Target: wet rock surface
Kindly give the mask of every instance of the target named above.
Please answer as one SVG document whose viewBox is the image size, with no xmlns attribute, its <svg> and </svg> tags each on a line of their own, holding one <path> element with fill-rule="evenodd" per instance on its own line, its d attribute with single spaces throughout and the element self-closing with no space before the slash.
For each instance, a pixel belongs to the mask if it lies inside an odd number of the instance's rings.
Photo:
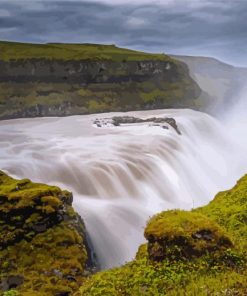
<svg viewBox="0 0 247 296">
<path fill-rule="evenodd" d="M 164 117 L 152 117 L 144 119 L 135 117 L 133 116 L 115 116 L 111 118 L 97 119 L 92 123 L 98 127 L 108 126 L 106 125 L 120 126 L 124 124 L 133 124 L 150 123 L 150 126 L 159 126 L 164 129 L 169 129 L 169 126 L 173 128 L 177 133 L 177 134 L 181 135 L 181 132 L 179 128 L 175 119 L 174 118 Z"/>
</svg>

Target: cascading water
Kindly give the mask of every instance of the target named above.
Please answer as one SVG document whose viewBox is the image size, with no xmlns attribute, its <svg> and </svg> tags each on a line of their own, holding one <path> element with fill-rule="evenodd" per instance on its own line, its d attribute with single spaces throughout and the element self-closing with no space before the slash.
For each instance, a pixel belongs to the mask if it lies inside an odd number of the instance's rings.
<svg viewBox="0 0 247 296">
<path fill-rule="evenodd" d="M 226 126 L 222 126 L 219 122 L 206 114 L 189 110 L 159 110 L 155 111 L 130 112 L 129 115 L 145 118 L 153 116 L 175 117 L 182 135 L 178 135 L 172 127 L 168 130 L 146 124 L 96 128 L 92 126 L 94 118 L 111 117 L 120 113 L 68 117 L 64 118 L 45 118 L 13 120 L 0 122 L 0 168 L 16 177 L 22 178 L 27 177 L 35 181 L 58 185 L 63 188 L 71 190 L 74 194 L 74 206 L 84 219 L 94 247 L 102 268 L 106 268 L 118 265 L 133 258 L 139 245 L 143 242 L 143 229 L 149 216 L 162 210 L 174 208 L 187 209 L 205 204 L 220 190 L 230 188 L 239 177 L 246 172 L 247 164 L 247 154 L 245 148 L 234 141 L 233 130 L 229 133 Z"/>
</svg>

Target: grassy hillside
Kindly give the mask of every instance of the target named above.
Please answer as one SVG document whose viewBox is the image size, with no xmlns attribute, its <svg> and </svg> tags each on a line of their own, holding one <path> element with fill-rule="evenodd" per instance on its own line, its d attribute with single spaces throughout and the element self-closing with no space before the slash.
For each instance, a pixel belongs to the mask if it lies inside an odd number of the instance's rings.
<svg viewBox="0 0 247 296">
<path fill-rule="evenodd" d="M 166 55 L 158 54 L 150 54 L 142 52 L 127 49 L 123 48 L 119 48 L 114 45 L 86 44 L 61 44 L 57 43 L 41 44 L 16 43 L 12 42 L 5 42 L 1 41 L 0 44 L 0 60 L 7 61 L 13 60 L 28 59 L 43 59 L 72 60 L 91 60 L 124 61 L 134 61 L 153 60 L 168 61 L 172 59 Z"/>
<path fill-rule="evenodd" d="M 97 295 L 120 296 L 151 295 L 155 296 L 164 295 L 176 296 L 181 295 L 201 296 L 210 295 L 247 295 L 247 273 L 246 266 L 247 234 L 247 174 L 237 184 L 233 189 L 219 193 L 209 205 L 189 212 L 176 210 L 163 212 L 155 216 L 149 221 L 145 230 L 145 236 L 148 242 L 140 247 L 135 260 L 121 267 L 95 274 L 87 281 L 75 295 L 92 296 Z"/>
</svg>

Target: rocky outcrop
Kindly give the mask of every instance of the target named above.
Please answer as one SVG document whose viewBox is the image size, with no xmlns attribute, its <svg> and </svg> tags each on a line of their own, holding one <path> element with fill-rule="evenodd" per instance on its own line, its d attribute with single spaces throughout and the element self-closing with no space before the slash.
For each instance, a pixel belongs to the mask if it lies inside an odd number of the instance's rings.
<svg viewBox="0 0 247 296">
<path fill-rule="evenodd" d="M 164 55 L 156 55 L 141 53 L 115 47 L 109 47 L 97 45 L 91 46 L 89 52 L 86 45 L 77 45 L 77 55 L 70 55 L 63 58 L 61 54 L 64 50 L 63 46 L 57 47 L 51 47 L 51 45 L 35 45 L 35 55 L 32 50 L 32 45 L 23 45 L 20 53 L 18 45 L 9 43 L 4 45 L 0 43 L 0 48 L 4 46 L 4 59 L 0 59 L 0 119 L 43 116 L 60 116 L 111 111 L 121 111 L 184 107 L 197 108 L 197 99 L 202 91 L 189 75 L 187 66 L 182 63 Z M 66 52 L 73 52 L 73 45 L 66 45 Z M 96 47 L 99 55 L 93 55 Z M 26 56 L 20 54 L 26 51 Z M 49 55 L 52 49 L 53 55 Z"/>
<path fill-rule="evenodd" d="M 164 129 L 169 129 L 168 125 L 167 124 L 173 128 L 177 133 L 177 134 L 181 135 L 181 132 L 177 125 L 176 121 L 174 118 L 162 117 L 152 117 L 144 119 L 131 116 L 115 116 L 110 119 L 109 118 L 97 119 L 93 122 L 97 127 L 107 126 L 105 125 L 111 124 L 114 126 L 119 126 L 122 124 L 133 124 L 148 123 L 152 123 L 152 126 L 159 126 Z"/>
<path fill-rule="evenodd" d="M 73 195 L 67 191 L 63 191 L 57 187 L 43 184 L 33 183 L 29 179 L 19 180 L 15 180 L 0 171 L 0 283 L 0 292 L 6 291 L 15 288 L 23 295 L 27 292 L 33 295 L 69 295 L 82 283 L 84 278 L 91 270 L 95 268 L 95 262 L 92 257 L 92 253 L 89 247 L 84 224 L 79 215 L 75 213 L 72 207 Z"/>
</svg>

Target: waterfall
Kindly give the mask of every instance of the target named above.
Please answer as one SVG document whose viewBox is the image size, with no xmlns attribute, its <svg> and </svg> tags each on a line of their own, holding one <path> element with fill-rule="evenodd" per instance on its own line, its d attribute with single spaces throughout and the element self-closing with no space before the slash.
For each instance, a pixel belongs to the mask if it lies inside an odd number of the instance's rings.
<svg viewBox="0 0 247 296">
<path fill-rule="evenodd" d="M 74 207 L 83 218 L 102 268 L 117 266 L 133 258 L 139 245 L 144 241 L 143 230 L 149 217 L 160 211 L 174 208 L 189 209 L 208 203 L 218 191 L 230 188 L 247 170 L 247 155 L 245 146 L 239 143 L 233 126 L 228 126 L 227 121 L 223 124 L 207 114 L 190 110 L 156 110 L 148 111 L 128 112 L 128 115 L 144 118 L 155 116 L 171 117 L 175 119 L 181 132 L 181 136 L 171 127 L 167 130 L 157 126 L 152 126 L 148 123 L 130 125 L 94 127 L 92 122 L 97 118 L 108 118 L 122 113 L 114 113 L 56 118 L 19 119 L 0 122 L 0 168 L 15 177 L 22 178 L 29 178 L 34 181 L 57 185 L 74 193 Z"/>
</svg>

